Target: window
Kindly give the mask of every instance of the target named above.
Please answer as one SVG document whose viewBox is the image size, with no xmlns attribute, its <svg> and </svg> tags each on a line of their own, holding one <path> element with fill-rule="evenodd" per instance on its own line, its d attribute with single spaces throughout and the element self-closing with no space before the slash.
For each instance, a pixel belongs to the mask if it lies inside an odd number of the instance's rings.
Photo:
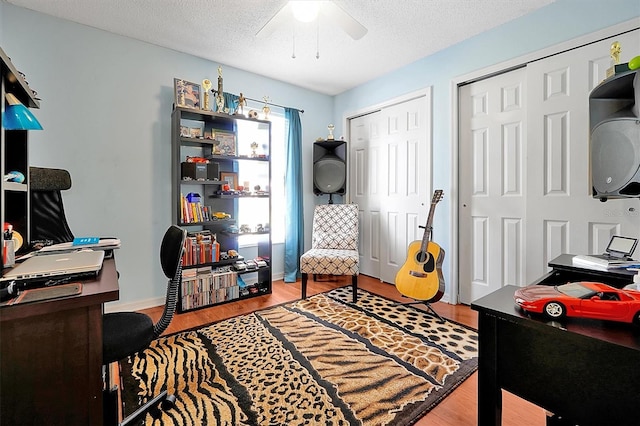
<svg viewBox="0 0 640 426">
<path fill-rule="evenodd" d="M 286 147 L 286 121 L 284 117 L 284 109 L 272 107 L 269 118 L 271 122 L 271 181 L 269 187 L 271 198 L 271 230 L 272 244 L 284 243 L 285 211 L 284 183 L 286 159 L 285 155 Z M 241 199 L 243 205 L 239 212 L 238 225 L 247 224 L 253 229 L 259 224 L 265 225 L 264 220 L 264 212 L 260 210 L 264 204 L 264 200 Z M 255 163 L 248 161 L 240 161 L 238 171 L 240 185 L 244 185 L 247 181 L 252 191 L 257 183 L 263 189 L 264 183 L 268 181 L 268 177 L 265 173 L 266 167 L 256 167 Z M 251 121 L 238 120 L 238 141 L 260 141 L 256 151 L 259 155 L 263 149 L 261 140 L 265 137 L 262 129 Z M 241 246 L 255 245 L 259 239 L 250 235 L 240 236 L 239 242 Z M 239 147 L 239 154 L 250 154 L 250 149 L 244 147 Z M 253 106 L 253 109 L 261 110 L 261 107 Z"/>
</svg>

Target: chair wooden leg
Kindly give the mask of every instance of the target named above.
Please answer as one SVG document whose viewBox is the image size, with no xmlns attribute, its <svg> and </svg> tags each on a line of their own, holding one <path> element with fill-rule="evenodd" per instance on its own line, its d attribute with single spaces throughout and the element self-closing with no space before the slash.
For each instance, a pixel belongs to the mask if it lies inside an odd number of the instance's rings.
<svg viewBox="0 0 640 426">
<path fill-rule="evenodd" d="M 358 276 L 357 275 L 353 275 L 352 278 L 353 303 L 357 303 L 357 280 Z"/>
<path fill-rule="evenodd" d="M 302 299 L 306 299 L 307 286 L 308 274 L 306 273 L 302 273 L 302 283 L 301 287 L 302 291 Z"/>
</svg>

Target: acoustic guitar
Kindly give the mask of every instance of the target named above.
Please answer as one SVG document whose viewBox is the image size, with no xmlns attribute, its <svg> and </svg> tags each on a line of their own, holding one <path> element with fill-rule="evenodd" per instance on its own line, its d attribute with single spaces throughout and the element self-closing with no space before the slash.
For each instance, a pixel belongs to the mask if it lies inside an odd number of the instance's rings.
<svg viewBox="0 0 640 426">
<path fill-rule="evenodd" d="M 443 190 L 435 190 L 432 199 L 429 213 L 422 240 L 410 242 L 406 261 L 396 275 L 395 284 L 399 292 L 404 296 L 429 303 L 438 301 L 444 295 L 445 285 L 441 267 L 444 259 L 444 250 L 437 244 L 431 240 L 432 224 L 436 204 L 442 199 Z"/>
</svg>

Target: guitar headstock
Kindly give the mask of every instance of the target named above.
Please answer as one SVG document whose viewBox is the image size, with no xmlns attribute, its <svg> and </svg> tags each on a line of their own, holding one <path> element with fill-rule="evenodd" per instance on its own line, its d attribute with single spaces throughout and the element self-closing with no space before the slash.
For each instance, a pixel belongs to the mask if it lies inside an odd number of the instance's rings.
<svg viewBox="0 0 640 426">
<path fill-rule="evenodd" d="M 430 203 L 434 204 L 438 203 L 443 197 L 443 190 L 439 189 L 437 190 L 435 190 L 432 198 L 432 202 Z"/>
</svg>

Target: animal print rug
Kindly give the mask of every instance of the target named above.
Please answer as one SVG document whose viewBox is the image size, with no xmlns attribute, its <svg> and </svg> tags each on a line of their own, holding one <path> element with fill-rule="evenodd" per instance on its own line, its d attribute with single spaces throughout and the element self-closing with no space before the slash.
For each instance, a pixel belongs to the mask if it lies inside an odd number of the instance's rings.
<svg viewBox="0 0 640 426">
<path fill-rule="evenodd" d="M 123 364 L 124 400 L 135 401 L 128 406 L 144 403 L 151 396 L 166 388 L 177 397 L 176 407 L 162 413 L 162 417 L 155 420 L 148 414 L 146 424 L 177 425 L 409 425 L 414 423 L 474 372 L 477 367 L 477 332 L 449 320 L 443 325 L 417 308 L 403 305 L 363 290 L 358 290 L 358 303 L 352 304 L 351 287 L 344 287 L 298 301 L 218 322 L 197 330 L 183 332 L 155 340 L 149 349 Z"/>
</svg>

